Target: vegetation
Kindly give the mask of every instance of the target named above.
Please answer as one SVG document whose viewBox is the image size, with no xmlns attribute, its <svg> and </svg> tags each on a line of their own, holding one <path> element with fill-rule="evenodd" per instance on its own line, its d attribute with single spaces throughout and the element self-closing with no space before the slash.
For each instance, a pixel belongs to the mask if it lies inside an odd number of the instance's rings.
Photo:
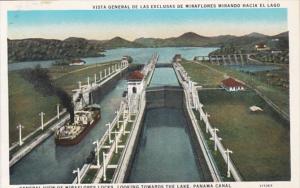
<svg viewBox="0 0 300 188">
<path fill-rule="evenodd" d="M 255 54 L 253 57 L 255 59 L 265 63 L 273 63 L 277 64 L 288 63 L 289 61 L 289 52 L 287 51 L 280 51 L 280 52 L 273 54 L 269 52 Z"/>
<path fill-rule="evenodd" d="M 99 169 L 89 169 L 88 171 L 82 180 L 81 184 L 82 183 L 92 183 L 93 179 L 95 176 L 98 170 Z"/>
<path fill-rule="evenodd" d="M 103 56 L 104 48 L 99 44 L 93 41 L 80 38 L 71 37 L 64 40 L 44 39 L 34 38 L 18 40 L 8 40 L 8 57 L 9 63 L 24 61 L 34 61 L 49 60 L 65 58 L 91 57 L 99 57 Z"/>
<path fill-rule="evenodd" d="M 216 71 L 213 70 L 208 67 L 204 66 L 200 64 L 196 64 L 189 61 L 183 60 L 182 63 L 182 65 L 184 68 L 188 73 L 188 74 L 192 79 L 192 80 L 196 82 L 200 85 L 205 88 L 218 87 L 219 87 L 220 83 L 224 78 L 224 74 L 220 72 Z"/>
<path fill-rule="evenodd" d="M 32 84 L 27 81 L 21 76 L 20 72 L 9 72 L 8 79 L 9 77 L 9 138 L 10 144 L 18 140 L 18 131 L 16 127 L 20 122 L 24 126 L 23 133 L 23 137 L 30 133 L 34 130 L 40 127 L 40 118 L 38 114 L 42 111 L 46 113 L 44 120 L 46 122 L 56 114 L 56 105 L 59 101 L 56 96 L 45 96 L 41 94 L 35 90 Z"/>
<path fill-rule="evenodd" d="M 230 93 L 220 90 L 208 90 L 204 91 L 200 91 L 199 96 L 202 103 L 204 103 L 204 110 L 211 114 L 209 119 L 212 125 L 221 131 L 217 134 L 223 139 L 222 141 L 226 149 L 226 146 L 233 151 L 232 158 L 244 179 L 248 181 L 269 181 L 280 180 L 285 181 L 290 179 L 290 150 L 289 123 L 283 120 L 260 98 L 253 92 L 249 91 L 245 92 Z M 253 105 L 256 105 L 262 108 L 264 112 L 250 112 L 249 107 Z"/>
</svg>

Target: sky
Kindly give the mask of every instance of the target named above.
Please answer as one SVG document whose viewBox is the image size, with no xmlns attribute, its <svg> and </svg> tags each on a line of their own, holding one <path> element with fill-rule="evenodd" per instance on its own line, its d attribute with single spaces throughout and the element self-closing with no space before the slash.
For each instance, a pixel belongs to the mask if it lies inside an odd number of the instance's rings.
<svg viewBox="0 0 300 188">
<path fill-rule="evenodd" d="M 142 37 L 149 37 L 160 38 L 175 37 L 187 32 L 194 32 L 201 35 L 207 36 L 228 35 L 226 34 L 241 36 L 253 32 L 258 32 L 263 34 L 272 35 L 287 31 L 287 10 L 283 8 L 265 9 L 257 9 L 250 9 L 172 9 L 116 10 L 54 10 L 24 11 L 10 11 L 8 14 L 8 38 L 12 39 L 33 38 L 64 39 L 70 37 L 82 37 L 88 39 L 106 40 L 118 36 L 130 40 Z"/>
</svg>

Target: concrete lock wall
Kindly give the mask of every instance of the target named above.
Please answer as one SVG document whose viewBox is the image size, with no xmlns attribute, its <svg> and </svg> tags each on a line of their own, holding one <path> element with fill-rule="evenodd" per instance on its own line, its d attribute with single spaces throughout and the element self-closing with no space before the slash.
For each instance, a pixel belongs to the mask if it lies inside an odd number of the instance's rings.
<svg viewBox="0 0 300 188">
<path fill-rule="evenodd" d="M 127 69 L 123 71 L 119 73 L 119 74 L 112 78 L 100 87 L 99 87 L 95 90 L 91 92 L 89 98 L 93 100 L 89 100 L 97 103 L 101 101 L 106 94 L 114 88 L 117 84 L 117 82 L 128 74 L 128 69 Z"/>
<path fill-rule="evenodd" d="M 147 89 L 146 92 L 146 109 L 157 108 L 165 107 L 174 108 L 182 108 L 182 101 L 184 93 L 182 88 L 178 86 L 165 86 L 163 87 L 152 87 Z"/>
<path fill-rule="evenodd" d="M 183 98 L 183 111 L 185 115 L 188 129 L 189 129 L 190 135 L 191 140 L 192 140 L 194 152 L 196 152 L 197 158 L 198 159 L 197 161 L 201 167 L 202 172 L 203 170 L 204 179 L 207 181 L 213 181 L 212 177 L 211 175 L 207 164 L 203 153 L 199 142 L 198 142 L 196 133 L 194 128 L 193 127 L 191 118 L 189 115 L 187 107 L 185 98 Z"/>
</svg>

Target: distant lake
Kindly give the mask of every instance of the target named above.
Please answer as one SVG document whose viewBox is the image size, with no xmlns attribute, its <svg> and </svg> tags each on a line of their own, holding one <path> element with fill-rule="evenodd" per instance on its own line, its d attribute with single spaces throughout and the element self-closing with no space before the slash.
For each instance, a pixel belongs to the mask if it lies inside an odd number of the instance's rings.
<svg viewBox="0 0 300 188">
<path fill-rule="evenodd" d="M 228 66 L 233 69 L 240 71 L 247 72 L 253 72 L 251 73 L 266 71 L 277 70 L 282 68 L 280 66 L 272 65 L 225 65 Z"/>
<path fill-rule="evenodd" d="M 99 57 L 81 58 L 89 64 L 104 63 L 110 61 L 116 60 L 120 60 L 124 55 L 128 55 L 133 57 L 134 63 L 142 64 L 146 63 L 154 52 L 158 52 L 160 56 L 158 63 L 166 63 L 170 62 L 175 54 L 181 54 L 185 59 L 192 60 L 196 56 L 207 56 L 211 52 L 219 48 L 199 47 L 167 47 L 163 48 L 120 48 L 108 50 L 104 53 L 106 57 Z M 50 60 L 46 61 L 31 61 L 14 63 L 8 64 L 8 71 L 18 70 L 26 68 L 32 68 L 39 64 L 41 65 L 41 67 L 47 68 L 51 67 L 54 60 Z"/>
</svg>

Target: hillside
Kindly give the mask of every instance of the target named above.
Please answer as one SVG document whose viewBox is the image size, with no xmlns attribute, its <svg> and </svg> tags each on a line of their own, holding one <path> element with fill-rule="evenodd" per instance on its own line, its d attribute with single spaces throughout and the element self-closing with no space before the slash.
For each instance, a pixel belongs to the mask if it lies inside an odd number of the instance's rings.
<svg viewBox="0 0 300 188">
<path fill-rule="evenodd" d="M 70 37 L 64 40 L 49 39 L 33 38 L 17 40 L 12 40 L 8 39 L 8 55 L 9 63 L 15 62 L 26 61 L 48 60 L 59 59 L 81 58 L 84 57 L 95 57 L 104 56 L 103 52 L 107 49 L 123 47 L 141 47 L 143 45 L 132 42 L 126 40 L 119 37 L 116 37 L 110 40 L 103 41 L 97 40 L 88 40 L 81 38 Z"/>
<path fill-rule="evenodd" d="M 255 45 L 261 43 L 265 44 L 269 47 L 274 50 L 280 50 L 284 51 L 288 50 L 289 46 L 288 32 L 284 32 L 277 35 L 271 36 L 269 36 L 257 33 L 252 33 L 245 35 L 237 37 L 234 37 L 226 41 L 227 42 L 220 40 L 220 41 L 219 45 L 223 48 L 232 51 L 229 53 L 240 53 L 240 51 L 236 51 L 236 49 L 243 49 L 243 51 L 255 51 Z M 215 50 L 217 51 L 211 53 L 217 53 L 221 50 Z"/>
<path fill-rule="evenodd" d="M 100 45 L 91 41 L 81 38 L 76 38 L 72 37 L 64 40 L 46 39 L 34 38 L 18 40 L 8 40 L 8 55 L 9 63 L 12 62 L 26 61 L 58 59 L 63 58 L 71 58 L 88 57 L 103 56 L 102 52 L 104 52 L 104 48 Z"/>
<path fill-rule="evenodd" d="M 143 47 L 144 45 L 129 41 L 124 39 L 120 37 L 115 37 L 111 39 L 104 42 L 103 42 L 102 46 L 106 49 L 118 48 L 122 47 L 135 48 Z"/>
<path fill-rule="evenodd" d="M 124 47 L 130 48 L 151 47 L 200 47 L 206 46 L 234 48 L 238 48 L 246 50 L 253 50 L 256 43 L 265 43 L 272 48 L 285 50 L 288 49 L 288 31 L 274 36 L 269 36 L 254 32 L 243 36 L 223 35 L 210 37 L 199 35 L 193 32 L 188 32 L 176 37 L 172 37 L 163 39 L 161 38 L 138 38 L 133 41 L 129 41 L 120 37 L 115 37 L 109 40 L 87 40 L 83 38 L 79 38 L 71 37 L 64 40 L 45 39 L 35 38 L 16 40 L 8 40 L 8 54 L 9 62 L 44 60 L 68 58 L 94 57 L 99 56 L 103 56 L 103 52 L 107 49 L 110 49 Z M 274 38 L 279 40 L 274 42 Z"/>
</svg>

